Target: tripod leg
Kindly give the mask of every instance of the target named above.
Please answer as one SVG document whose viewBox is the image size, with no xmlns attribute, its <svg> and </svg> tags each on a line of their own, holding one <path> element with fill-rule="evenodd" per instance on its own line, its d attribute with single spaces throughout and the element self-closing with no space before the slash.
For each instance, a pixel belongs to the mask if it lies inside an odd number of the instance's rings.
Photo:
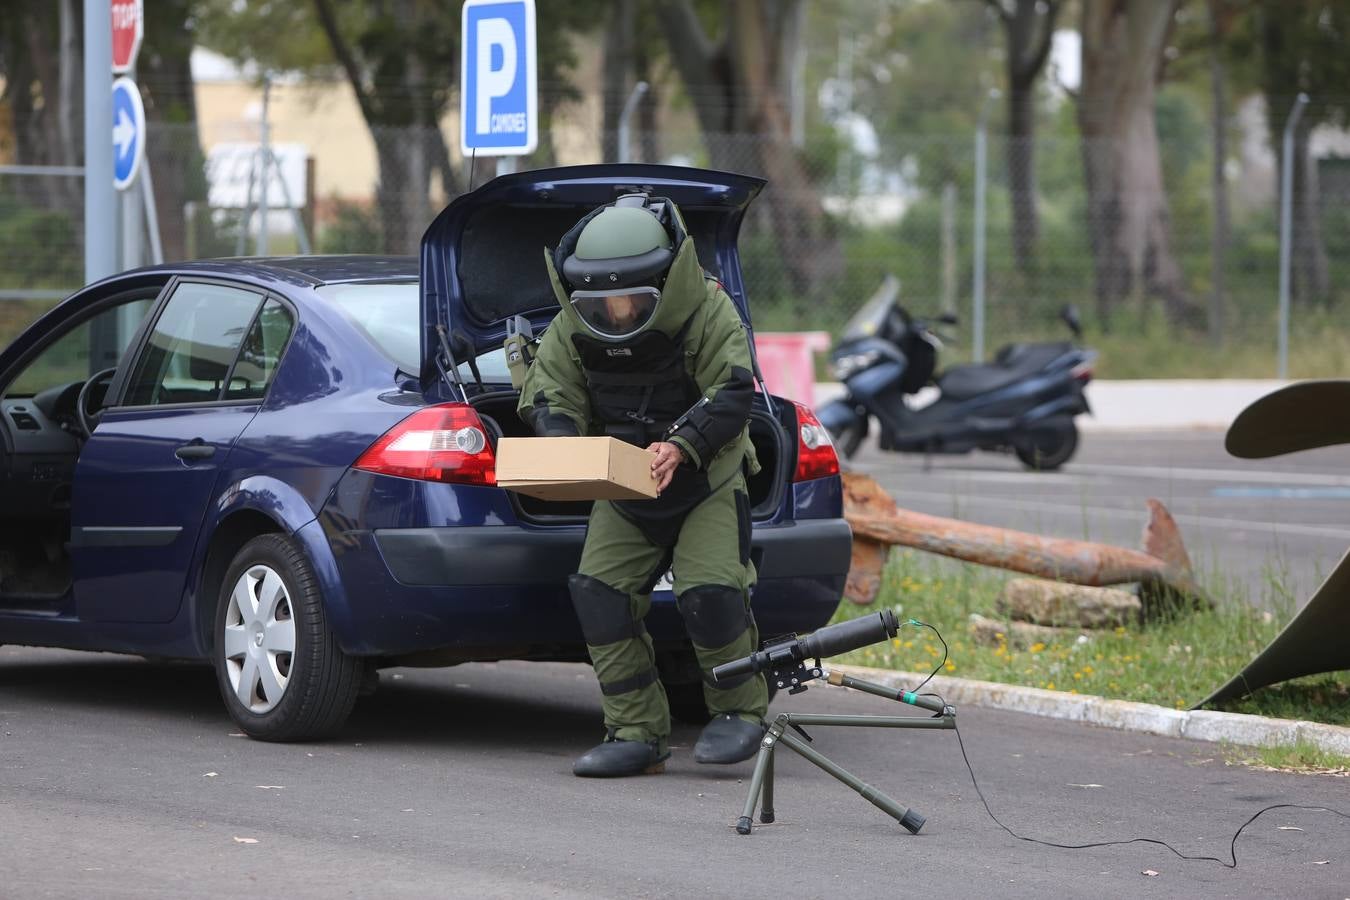
<svg viewBox="0 0 1350 900">
<path fill-rule="evenodd" d="M 771 748 L 768 755 L 768 760 L 762 792 L 762 798 L 760 818 L 760 822 L 764 824 L 774 823 L 775 819 L 773 795 L 774 769 L 774 762 L 775 758 Z"/>
<path fill-rule="evenodd" d="M 743 812 L 736 825 L 736 829 L 739 834 L 746 835 L 751 834 L 753 813 L 765 784 L 765 775 L 771 772 L 773 750 L 775 745 L 774 734 L 771 729 L 765 736 L 761 744 L 752 776 L 749 792 Z M 771 801 L 771 786 L 767 795 Z"/>
<path fill-rule="evenodd" d="M 914 810 L 905 808 L 884 793 L 860 780 L 791 734 L 783 733 L 780 737 L 781 741 L 794 751 L 858 793 L 865 799 L 895 819 L 905 828 L 912 833 L 917 833 L 925 822 L 925 818 Z"/>
</svg>

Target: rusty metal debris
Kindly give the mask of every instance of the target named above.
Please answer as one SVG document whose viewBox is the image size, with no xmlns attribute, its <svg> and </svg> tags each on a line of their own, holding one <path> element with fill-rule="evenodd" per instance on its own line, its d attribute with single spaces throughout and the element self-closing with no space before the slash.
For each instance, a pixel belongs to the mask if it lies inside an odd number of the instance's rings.
<svg viewBox="0 0 1350 900">
<path fill-rule="evenodd" d="M 1189 559 L 1176 523 L 1160 501 L 1147 500 L 1151 516 L 1144 530 L 1144 549 L 1140 551 L 1092 542 L 1053 538 L 924 514 L 900 508 L 875 480 L 859 473 L 844 474 L 845 515 L 855 534 L 852 562 L 844 595 L 861 606 L 874 602 L 879 591 L 882 571 L 890 545 L 898 545 L 1054 580 L 1092 586 L 1139 582 L 1147 616 L 1165 598 L 1173 602 L 1178 598 L 1211 605 L 1194 580 Z"/>
</svg>

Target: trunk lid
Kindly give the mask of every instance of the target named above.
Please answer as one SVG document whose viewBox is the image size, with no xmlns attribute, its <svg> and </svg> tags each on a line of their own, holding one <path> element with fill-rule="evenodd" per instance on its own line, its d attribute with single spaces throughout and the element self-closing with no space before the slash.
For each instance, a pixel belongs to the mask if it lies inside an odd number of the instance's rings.
<svg viewBox="0 0 1350 900">
<path fill-rule="evenodd" d="M 502 346 L 508 321 L 517 314 L 527 317 L 537 334 L 559 310 L 544 266 L 543 249 L 553 247 L 586 212 L 627 192 L 642 191 L 670 198 L 679 206 L 695 243 L 701 265 L 721 281 L 748 326 L 750 322 L 736 240 L 746 209 L 766 183 L 759 177 L 674 166 L 639 164 L 604 164 L 534 170 L 501 176 L 454 200 L 434 219 L 422 238 L 420 264 L 423 378 L 436 377 L 435 359 L 444 335 L 458 362 Z"/>
</svg>

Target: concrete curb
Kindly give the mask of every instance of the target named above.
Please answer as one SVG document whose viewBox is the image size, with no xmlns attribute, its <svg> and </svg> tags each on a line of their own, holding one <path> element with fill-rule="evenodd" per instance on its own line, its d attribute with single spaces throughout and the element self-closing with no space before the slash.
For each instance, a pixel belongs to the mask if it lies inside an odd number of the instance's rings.
<svg viewBox="0 0 1350 900">
<path fill-rule="evenodd" d="M 1305 741 L 1324 751 L 1350 757 L 1350 728 L 1311 722 L 1205 710 L 1179 710 L 1143 703 L 962 678 L 934 676 L 927 686 L 954 706 L 973 705 L 1087 723 L 1103 727 L 1199 741 L 1226 742 L 1247 746 L 1274 746 Z M 920 683 L 927 674 L 854 666 L 835 666 L 831 668 L 890 687 L 908 688 Z"/>
</svg>

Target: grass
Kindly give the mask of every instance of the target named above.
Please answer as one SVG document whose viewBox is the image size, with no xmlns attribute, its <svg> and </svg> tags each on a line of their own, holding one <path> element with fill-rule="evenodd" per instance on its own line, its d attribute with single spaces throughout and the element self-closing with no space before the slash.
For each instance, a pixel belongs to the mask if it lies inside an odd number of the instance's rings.
<svg viewBox="0 0 1350 900">
<path fill-rule="evenodd" d="M 1306 741 L 1299 741 L 1294 744 L 1255 748 L 1228 744 L 1223 745 L 1222 750 L 1226 764 L 1238 765 L 1308 774 L 1321 774 L 1350 776 L 1350 759 L 1324 750 Z"/>
<path fill-rule="evenodd" d="M 835 620 L 848 619 L 890 605 L 902 616 L 928 623 L 940 631 L 950 650 L 941 674 L 1142 702 L 1183 709 L 1201 700 L 1243 667 L 1275 636 L 1294 610 L 1276 578 L 1271 578 L 1255 604 L 1233 589 L 1211 591 L 1223 599 L 1214 610 L 1186 613 L 1155 622 L 1097 632 L 1085 640 L 1071 635 L 1064 640 L 1017 649 L 1005 640 L 992 647 L 974 642 L 967 626 L 972 612 L 999 619 L 994 602 L 1003 583 L 1014 574 L 955 562 L 907 550 L 895 550 L 886 569 L 878 603 L 869 608 L 842 603 Z M 1350 677 L 1343 673 L 1297 679 L 1220 707 L 1232 711 L 1350 726 Z M 931 671 L 943 658 L 942 646 L 931 629 L 907 626 L 888 644 L 874 645 L 839 658 L 840 662 L 910 671 Z"/>
</svg>

